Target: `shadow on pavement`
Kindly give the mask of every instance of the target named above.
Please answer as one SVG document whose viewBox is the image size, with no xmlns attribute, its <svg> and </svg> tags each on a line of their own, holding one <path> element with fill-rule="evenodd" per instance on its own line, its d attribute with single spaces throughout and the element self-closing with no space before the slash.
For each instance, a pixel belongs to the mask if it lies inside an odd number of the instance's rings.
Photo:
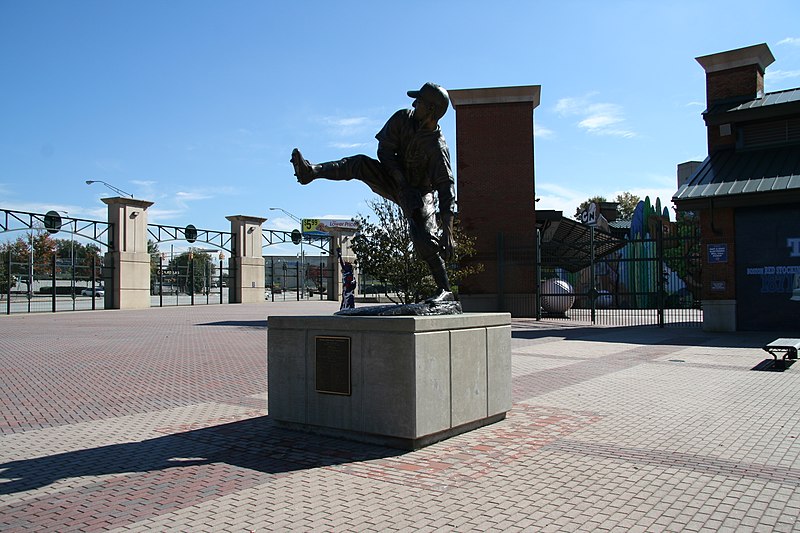
<svg viewBox="0 0 800 533">
<path fill-rule="evenodd" d="M 614 343 L 633 343 L 645 345 L 708 346 L 719 347 L 751 348 L 759 350 L 768 342 L 782 336 L 780 332 L 706 332 L 697 328 L 684 328 L 674 327 L 660 328 L 651 325 L 639 326 L 605 327 L 581 326 L 563 327 L 559 325 L 548 326 L 543 323 L 529 328 L 515 326 L 512 330 L 512 338 L 533 340 L 537 339 L 556 338 L 560 340 L 577 340 Z"/>
<path fill-rule="evenodd" d="M 277 427 L 268 416 L 264 416 L 216 426 L 163 436 L 138 442 L 117 444 L 0 464 L 0 496 L 40 488 L 62 479 L 129 473 L 140 473 L 218 463 L 223 463 L 271 474 L 391 457 L 405 453 L 400 450 L 297 432 Z"/>
<path fill-rule="evenodd" d="M 791 367 L 795 362 L 794 360 L 785 360 L 765 359 L 750 370 L 757 371 L 783 372 Z"/>
<path fill-rule="evenodd" d="M 247 327 L 262 328 L 266 329 L 268 325 L 267 320 L 229 320 L 227 321 L 221 321 L 197 324 L 195 325 L 202 326 L 224 326 Z"/>
</svg>

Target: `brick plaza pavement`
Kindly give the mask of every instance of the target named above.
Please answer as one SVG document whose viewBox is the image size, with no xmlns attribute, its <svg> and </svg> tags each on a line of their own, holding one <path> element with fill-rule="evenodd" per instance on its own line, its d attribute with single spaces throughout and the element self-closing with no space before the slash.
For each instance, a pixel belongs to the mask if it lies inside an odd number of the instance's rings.
<svg viewBox="0 0 800 533">
<path fill-rule="evenodd" d="M 329 314 L 338 304 L 315 301 L 7 316 L 0 317 L 0 531 L 426 531 L 800 531 L 800 402 L 800 363 L 780 373 L 751 370 L 767 356 L 759 347 L 778 335 L 765 333 L 709 334 L 695 329 L 589 328 L 573 324 L 514 319 L 512 329 L 514 405 L 506 420 L 410 453 L 277 429 L 266 414 L 265 352 L 268 314 Z"/>
</svg>

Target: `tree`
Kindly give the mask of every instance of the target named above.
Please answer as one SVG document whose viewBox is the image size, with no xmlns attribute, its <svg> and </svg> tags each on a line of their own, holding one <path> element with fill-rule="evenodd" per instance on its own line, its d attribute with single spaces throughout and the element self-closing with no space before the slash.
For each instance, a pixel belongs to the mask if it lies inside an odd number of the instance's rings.
<svg viewBox="0 0 800 533">
<path fill-rule="evenodd" d="M 151 279 L 155 279 L 157 275 L 158 271 L 158 267 L 160 258 L 160 252 L 157 243 L 151 239 L 148 239 L 147 244 L 147 249 L 150 256 L 150 267 Z"/>
<path fill-rule="evenodd" d="M 54 253 L 58 259 L 65 260 L 74 259 L 74 263 L 77 272 L 83 273 L 86 278 L 91 277 L 91 269 L 92 261 L 94 260 L 96 271 L 94 276 L 100 278 L 101 272 L 102 260 L 100 256 L 100 248 L 94 243 L 85 244 L 69 239 L 55 239 Z M 66 275 L 70 273 L 70 267 L 57 266 L 57 274 Z M 78 273 L 76 277 L 81 277 Z"/>
<path fill-rule="evenodd" d="M 603 196 L 594 196 L 584 201 L 578 206 L 574 215 L 574 219 L 581 221 L 581 214 L 591 203 L 595 203 L 599 204 L 608 200 Z"/>
<path fill-rule="evenodd" d="M 193 251 L 195 252 L 185 252 L 179 255 L 170 261 L 168 266 L 170 270 L 178 272 L 178 288 L 183 292 L 190 294 L 193 287 L 195 293 L 200 293 L 207 292 L 210 288 L 212 278 L 213 280 L 215 269 L 211 256 L 205 252 Z M 193 267 L 193 276 L 190 276 L 190 260 Z M 194 283 L 192 288 L 192 278 Z"/>
<path fill-rule="evenodd" d="M 40 272 L 50 272 L 52 261 L 56 248 L 56 243 L 47 231 L 41 228 L 36 228 L 26 233 L 24 237 L 18 237 L 15 241 L 4 244 L 3 252 L 11 252 L 11 276 L 25 284 L 29 293 L 32 289 L 32 278 L 36 278 Z M 4 255 L 4 259 L 7 263 L 8 258 Z M 8 272 L 5 277 L 8 278 Z"/>
<path fill-rule="evenodd" d="M 619 194 L 618 194 L 615 200 L 618 204 L 617 209 L 619 213 L 619 218 L 622 220 L 631 220 L 637 205 L 640 201 L 640 197 L 629 192 L 624 192 Z"/>
<path fill-rule="evenodd" d="M 399 206 L 385 199 L 381 198 L 367 202 L 377 217 L 377 223 L 371 223 L 368 217 L 358 216 L 360 231 L 352 239 L 352 249 L 356 256 L 356 263 L 362 272 L 378 280 L 385 288 L 385 293 L 393 302 L 406 304 L 419 301 L 424 297 L 435 293 L 436 285 L 430 273 L 427 263 L 415 254 L 407 226 L 407 222 Z M 459 260 L 474 254 L 474 241 L 464 234 L 456 224 L 454 236 L 456 243 L 453 260 L 447 267 L 448 275 L 455 291 L 459 281 L 465 277 L 483 270 L 483 265 L 477 264 L 466 266 L 459 265 Z"/>
<path fill-rule="evenodd" d="M 10 273 L 8 269 L 8 255 L 10 247 L 8 243 L 3 243 L 0 247 L 0 300 L 2 300 L 6 295 L 9 289 L 15 285 L 15 277 L 10 276 Z"/>
<path fill-rule="evenodd" d="M 614 202 L 617 203 L 618 218 L 622 220 L 631 220 L 633 216 L 634 211 L 640 200 L 640 197 L 629 192 L 624 192 L 616 195 Z M 594 196 L 582 202 L 577 208 L 574 217 L 577 221 L 581 219 L 581 214 L 591 203 L 595 203 L 599 204 L 608 201 L 604 196 Z"/>
</svg>

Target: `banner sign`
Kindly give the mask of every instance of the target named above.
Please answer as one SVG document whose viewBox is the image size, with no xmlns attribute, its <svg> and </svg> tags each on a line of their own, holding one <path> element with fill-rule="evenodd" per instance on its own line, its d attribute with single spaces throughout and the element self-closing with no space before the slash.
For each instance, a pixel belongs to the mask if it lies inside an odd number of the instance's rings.
<svg viewBox="0 0 800 533">
<path fill-rule="evenodd" d="M 591 202 L 580 214 L 580 220 L 582 224 L 586 225 L 593 226 L 597 224 L 597 216 L 599 212 L 598 206 L 595 202 Z"/>
<path fill-rule="evenodd" d="M 721 243 L 719 244 L 708 244 L 707 247 L 708 256 L 707 261 L 709 264 L 714 263 L 728 263 L 728 248 L 726 243 Z"/>
<path fill-rule="evenodd" d="M 796 331 L 800 314 L 800 207 L 796 203 L 779 206 L 737 208 L 735 215 L 736 241 L 735 257 L 736 271 L 737 329 L 756 331 Z"/>
<path fill-rule="evenodd" d="M 318 236 L 329 236 L 333 234 L 354 233 L 358 230 L 358 223 L 350 219 L 302 219 L 302 223 L 301 227 L 303 235 Z"/>
</svg>

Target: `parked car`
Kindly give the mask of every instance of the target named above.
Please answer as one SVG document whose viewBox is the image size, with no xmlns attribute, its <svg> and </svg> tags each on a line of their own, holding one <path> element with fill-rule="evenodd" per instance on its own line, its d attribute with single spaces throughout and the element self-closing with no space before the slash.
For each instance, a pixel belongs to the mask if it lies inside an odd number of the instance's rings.
<svg viewBox="0 0 800 533">
<path fill-rule="evenodd" d="M 90 288 L 83 289 L 81 292 L 81 295 L 86 296 L 104 297 L 104 292 L 105 292 L 103 287 L 95 287 L 94 289 Z"/>
</svg>

